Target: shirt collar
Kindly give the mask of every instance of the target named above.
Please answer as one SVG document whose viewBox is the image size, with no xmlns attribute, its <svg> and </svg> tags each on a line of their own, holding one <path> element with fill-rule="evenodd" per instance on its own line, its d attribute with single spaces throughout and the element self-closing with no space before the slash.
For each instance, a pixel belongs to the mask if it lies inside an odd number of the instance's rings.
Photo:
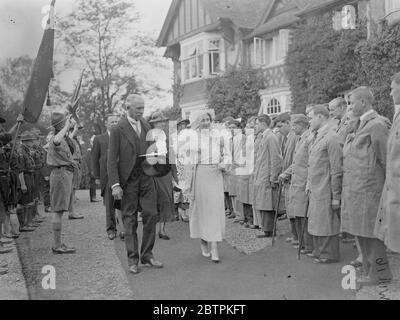
<svg viewBox="0 0 400 320">
<path fill-rule="evenodd" d="M 317 130 L 318 136 L 320 134 L 330 125 L 329 122 L 327 123 L 323 126 Z"/>
<path fill-rule="evenodd" d="M 395 105 L 395 110 L 394 117 L 398 116 L 400 113 L 400 105 Z"/>
<path fill-rule="evenodd" d="M 361 122 L 365 120 L 366 118 L 367 117 L 373 113 L 374 113 L 374 110 L 372 109 L 368 111 L 363 114 L 360 118 L 360 120 Z"/>
</svg>

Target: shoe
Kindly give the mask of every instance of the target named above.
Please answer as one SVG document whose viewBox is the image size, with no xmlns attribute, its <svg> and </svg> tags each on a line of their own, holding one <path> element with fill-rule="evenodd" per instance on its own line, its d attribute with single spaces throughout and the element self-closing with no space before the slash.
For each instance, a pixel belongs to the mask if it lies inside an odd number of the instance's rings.
<svg viewBox="0 0 400 320">
<path fill-rule="evenodd" d="M 234 219 L 235 217 L 236 216 L 232 213 L 226 217 L 229 219 Z"/>
<path fill-rule="evenodd" d="M 311 252 L 309 253 L 307 253 L 306 256 L 312 258 L 317 258 L 319 257 L 315 255 Z"/>
<path fill-rule="evenodd" d="M 124 240 L 125 238 L 124 232 L 120 232 L 119 235 L 120 240 Z"/>
<path fill-rule="evenodd" d="M 50 207 L 48 206 L 49 207 L 45 207 L 44 211 L 47 213 L 50 213 L 51 211 Z"/>
<path fill-rule="evenodd" d="M 281 214 L 283 213 L 279 214 L 278 215 L 278 219 L 279 221 L 286 220 L 287 219 L 287 215 L 285 214 Z"/>
<path fill-rule="evenodd" d="M 207 241 L 201 240 L 201 248 L 202 254 L 204 257 L 209 258 L 211 257 L 210 251 L 209 244 Z"/>
<path fill-rule="evenodd" d="M 52 248 L 53 254 L 72 254 L 76 253 L 76 249 L 72 247 L 69 247 L 64 244 L 63 244 L 58 248 Z"/>
<path fill-rule="evenodd" d="M 28 223 L 27 227 L 28 225 L 28 227 L 36 229 L 37 228 L 41 225 L 40 224 L 32 222 L 30 223 Z"/>
<path fill-rule="evenodd" d="M 116 238 L 116 232 L 109 232 L 108 235 L 108 239 L 112 241 L 113 240 Z"/>
<path fill-rule="evenodd" d="M 296 244 L 292 246 L 294 249 L 297 249 L 301 246 L 298 244 Z"/>
<path fill-rule="evenodd" d="M 135 274 L 136 274 L 140 273 L 140 269 L 139 269 L 138 265 L 133 265 L 129 267 L 129 272 Z"/>
<path fill-rule="evenodd" d="M 303 249 L 299 252 L 304 255 L 310 254 L 313 252 L 311 250 L 307 250 Z"/>
<path fill-rule="evenodd" d="M 71 220 L 75 220 L 84 219 L 84 216 L 80 215 L 69 215 L 68 219 Z"/>
<path fill-rule="evenodd" d="M 219 263 L 220 262 L 218 252 L 217 242 L 211 242 L 211 252 L 210 250 L 211 257 L 211 261 L 215 263 Z"/>
<path fill-rule="evenodd" d="M 36 230 L 36 228 L 32 228 L 27 226 L 23 227 L 21 227 L 19 228 L 19 232 L 32 232 Z"/>
<path fill-rule="evenodd" d="M 163 264 L 162 263 L 158 261 L 153 258 L 152 258 L 148 260 L 142 260 L 142 265 L 150 267 L 159 268 L 157 269 L 163 268 Z"/>
<path fill-rule="evenodd" d="M 170 237 L 168 235 L 159 233 L 159 238 L 165 240 L 170 240 Z"/>
<path fill-rule="evenodd" d="M 15 242 L 11 239 L 7 238 L 0 238 L 0 244 L 12 244 Z"/>
<path fill-rule="evenodd" d="M 361 262 L 357 260 L 353 260 L 355 261 L 351 261 L 350 264 L 352 266 L 355 268 L 359 268 L 363 266 L 362 262 Z"/>
<path fill-rule="evenodd" d="M 238 219 L 236 219 L 232 222 L 235 223 L 239 223 L 243 221 L 244 220 Z"/>
<path fill-rule="evenodd" d="M 250 228 L 250 224 L 246 223 L 244 225 L 245 228 Z"/>
<path fill-rule="evenodd" d="M 241 225 L 244 225 L 246 223 L 243 221 L 239 221 L 240 226 Z"/>
<path fill-rule="evenodd" d="M 338 260 L 333 259 L 321 258 L 317 258 L 312 261 L 316 264 L 329 264 L 338 262 Z"/>
<path fill-rule="evenodd" d="M 0 268 L 0 275 L 4 275 L 8 274 L 8 268 Z"/>
<path fill-rule="evenodd" d="M 288 237 L 287 239 L 286 237 L 286 242 L 289 242 L 287 243 L 292 242 L 294 241 L 294 238 L 292 237 Z"/>
<path fill-rule="evenodd" d="M 91 199 L 90 202 L 92 203 L 96 202 L 100 202 L 102 200 L 98 199 Z"/>
<path fill-rule="evenodd" d="M 0 254 L 4 254 L 9 253 L 13 251 L 13 248 L 11 247 L 7 247 L 3 245 L 4 246 L 0 246 Z"/>
<path fill-rule="evenodd" d="M 258 226 L 254 225 L 250 225 L 250 229 L 255 230 L 261 228 Z"/>
<path fill-rule="evenodd" d="M 291 244 L 294 246 L 299 245 L 299 241 L 298 240 L 294 240 L 290 242 L 292 243 Z"/>
<path fill-rule="evenodd" d="M 12 233 L 8 234 L 4 234 L 4 237 L 8 239 L 15 239 L 19 238 L 20 234 L 17 234 Z"/>
<path fill-rule="evenodd" d="M 264 232 L 264 234 L 258 235 L 257 234 L 257 238 L 271 238 L 272 236 L 272 232 Z"/>
</svg>

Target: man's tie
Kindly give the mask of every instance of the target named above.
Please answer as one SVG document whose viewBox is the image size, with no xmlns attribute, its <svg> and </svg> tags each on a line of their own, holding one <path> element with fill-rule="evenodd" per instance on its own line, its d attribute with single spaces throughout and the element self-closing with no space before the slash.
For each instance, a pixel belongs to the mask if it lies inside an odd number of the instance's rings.
<svg viewBox="0 0 400 320">
<path fill-rule="evenodd" d="M 132 119 L 133 120 L 129 120 L 129 121 L 131 124 L 137 135 L 140 136 L 140 134 L 137 121 L 136 121 Z"/>
</svg>

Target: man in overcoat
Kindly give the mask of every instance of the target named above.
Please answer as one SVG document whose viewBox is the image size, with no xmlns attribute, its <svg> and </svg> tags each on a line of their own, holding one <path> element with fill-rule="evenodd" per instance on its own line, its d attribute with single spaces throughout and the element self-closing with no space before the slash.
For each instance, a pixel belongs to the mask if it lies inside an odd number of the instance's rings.
<svg viewBox="0 0 400 320">
<path fill-rule="evenodd" d="M 396 252 L 400 252 L 400 204 L 399 200 L 400 196 L 400 73 L 398 73 L 392 78 L 391 89 L 391 93 L 395 106 L 395 113 L 391 130 L 389 134 L 387 149 L 386 166 L 386 180 L 383 192 L 375 228 L 375 235 L 386 244 L 389 249 Z"/>
<path fill-rule="evenodd" d="M 278 178 L 282 170 L 282 161 L 283 163 L 279 142 L 277 137 L 270 128 L 271 120 L 267 115 L 262 115 L 257 118 L 256 123 L 256 131 L 261 132 L 262 136 L 259 147 L 257 151 L 256 160 L 254 170 L 254 197 L 253 204 L 256 210 L 260 211 L 262 219 L 262 229 L 265 233 L 257 237 L 264 238 L 272 237 L 274 225 L 274 212 L 276 203 L 278 184 Z"/>
<path fill-rule="evenodd" d="M 157 216 L 156 193 L 154 179 L 144 174 L 142 163 L 145 158 L 141 156 L 147 154 L 147 150 L 151 144 L 145 139 L 150 128 L 149 124 L 143 119 L 144 107 L 144 101 L 142 97 L 133 94 L 128 96 L 125 104 L 126 116 L 115 127 L 111 128 L 107 165 L 109 184 L 112 189 L 112 194 L 115 200 L 121 200 L 121 206 L 122 216 L 125 232 L 125 241 L 127 252 L 130 273 L 136 274 L 140 271 L 138 266 L 140 261 L 142 264 L 157 268 L 163 268 L 162 263 L 154 259 L 152 251 L 154 246 L 155 240 Z M 141 210 L 141 214 L 143 225 L 143 232 L 141 249 L 139 254 L 139 245 L 137 233 L 138 219 L 138 210 Z"/>
<path fill-rule="evenodd" d="M 107 131 L 104 133 L 95 137 L 93 142 L 92 157 L 93 174 L 96 179 L 100 179 L 101 194 L 106 210 L 106 231 L 109 239 L 114 240 L 117 234 L 116 212 L 114 206 L 114 199 L 112 195 L 111 187 L 108 183 L 107 166 L 107 161 L 109 145 L 110 133 L 111 128 L 117 125 L 119 121 L 119 117 L 114 114 L 108 114 L 106 123 Z"/>
<path fill-rule="evenodd" d="M 357 129 L 354 134 L 347 139 L 344 148 L 344 173 L 341 216 L 342 220 L 341 231 L 356 235 L 363 257 L 363 265 L 365 276 L 359 279 L 360 284 L 376 283 L 384 279 L 391 279 L 391 274 L 387 262 L 386 249 L 384 243 L 375 237 L 374 229 L 385 179 L 386 163 L 386 150 L 390 124 L 373 109 L 374 96 L 368 87 L 359 87 L 351 93 L 350 99 L 353 115 L 360 117 Z M 385 264 L 378 263 L 378 260 Z"/>
<path fill-rule="evenodd" d="M 299 114 L 292 116 L 291 126 L 293 131 L 299 139 L 296 146 L 293 158 L 293 162 L 289 168 L 284 172 L 284 176 L 290 176 L 290 197 L 288 206 L 289 210 L 295 217 L 295 225 L 297 233 L 300 239 L 302 230 L 308 204 L 308 196 L 306 193 L 306 187 L 308 172 L 308 166 L 310 139 L 310 130 L 308 130 L 309 121 L 305 115 Z M 304 233 L 303 245 L 301 249 L 302 254 L 312 253 L 313 245 L 312 237 L 309 235 L 306 221 Z"/>
<path fill-rule="evenodd" d="M 313 236 L 314 250 L 310 256 L 315 258 L 314 263 L 328 263 L 338 261 L 340 257 L 339 250 L 339 242 L 338 235 L 340 232 L 340 204 L 342 189 L 343 161 L 342 144 L 331 123 L 328 109 L 323 105 L 313 107 L 311 114 L 310 128 L 315 135 L 310 151 L 308 166 L 308 179 L 306 188 L 310 198 L 308 216 L 308 231 Z"/>
<path fill-rule="evenodd" d="M 291 130 L 291 118 L 289 113 L 282 113 L 275 119 L 276 127 L 281 135 L 284 137 L 284 144 L 282 145 L 283 167 L 284 172 L 291 166 L 293 162 L 293 158 L 297 142 L 299 137 Z M 290 222 L 292 236 L 286 239 L 288 243 L 290 241 L 292 245 L 297 246 L 299 243 L 299 239 L 295 225 L 295 216 L 291 210 L 289 205 L 290 197 L 290 182 L 291 176 L 283 173 L 279 177 L 281 182 L 283 183 L 285 195 L 285 207 L 287 216 Z"/>
</svg>

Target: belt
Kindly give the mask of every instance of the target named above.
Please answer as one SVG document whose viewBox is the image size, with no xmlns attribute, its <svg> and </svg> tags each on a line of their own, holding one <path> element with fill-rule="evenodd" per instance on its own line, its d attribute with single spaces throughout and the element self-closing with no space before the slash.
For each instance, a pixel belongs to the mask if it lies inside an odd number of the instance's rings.
<svg viewBox="0 0 400 320">
<path fill-rule="evenodd" d="M 74 168 L 69 166 L 56 166 L 51 168 L 54 170 L 55 169 L 62 169 L 72 172 L 74 172 Z"/>
</svg>

